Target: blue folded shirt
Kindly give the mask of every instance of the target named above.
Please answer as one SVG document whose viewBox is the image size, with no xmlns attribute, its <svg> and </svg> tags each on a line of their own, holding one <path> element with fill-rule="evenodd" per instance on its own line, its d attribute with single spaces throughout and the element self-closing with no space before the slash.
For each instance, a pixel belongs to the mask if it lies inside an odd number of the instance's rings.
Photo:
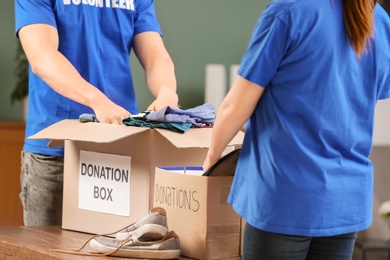
<svg viewBox="0 0 390 260">
<path fill-rule="evenodd" d="M 174 108 L 167 106 L 161 109 L 156 111 L 152 111 L 144 116 L 149 121 L 161 122 L 180 123 L 190 123 L 198 127 L 208 126 L 212 126 L 214 124 L 215 116 L 215 111 L 214 107 L 210 104 L 207 103 L 193 108 L 183 110 L 179 108 Z"/>
</svg>

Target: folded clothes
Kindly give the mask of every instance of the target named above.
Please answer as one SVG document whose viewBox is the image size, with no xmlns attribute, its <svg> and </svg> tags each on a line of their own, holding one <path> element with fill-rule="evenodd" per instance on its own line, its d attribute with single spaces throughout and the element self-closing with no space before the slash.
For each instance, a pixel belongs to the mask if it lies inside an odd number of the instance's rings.
<svg viewBox="0 0 390 260">
<path fill-rule="evenodd" d="M 161 109 L 156 111 L 152 111 L 145 115 L 145 119 L 149 121 L 163 122 L 186 123 L 190 123 L 198 127 L 209 126 L 214 125 L 215 115 L 215 111 L 214 107 L 210 104 L 207 103 L 193 108 L 183 110 L 179 108 L 174 108 L 167 106 Z"/>
<path fill-rule="evenodd" d="M 215 113 L 215 108 L 210 104 L 207 103 L 196 107 L 184 110 L 167 106 L 157 111 L 146 111 L 129 117 L 122 120 L 123 125 L 154 128 L 161 128 L 171 130 L 180 133 L 184 133 L 193 126 L 199 127 L 210 126 L 214 125 Z M 79 122 L 99 122 L 94 114 L 82 114 L 79 118 Z"/>
<path fill-rule="evenodd" d="M 125 119 L 121 122 L 125 125 L 130 126 L 146 127 L 153 128 L 161 128 L 171 130 L 175 132 L 181 133 L 185 133 L 192 125 L 191 123 L 179 123 L 159 122 L 149 122 L 131 117 Z"/>
</svg>

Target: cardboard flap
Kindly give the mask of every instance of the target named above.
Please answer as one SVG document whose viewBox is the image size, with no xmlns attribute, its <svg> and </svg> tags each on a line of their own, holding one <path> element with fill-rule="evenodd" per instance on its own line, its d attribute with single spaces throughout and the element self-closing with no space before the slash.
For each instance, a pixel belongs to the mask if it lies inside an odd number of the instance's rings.
<svg viewBox="0 0 390 260">
<path fill-rule="evenodd" d="M 156 129 L 159 133 L 172 143 L 175 147 L 180 148 L 192 148 L 196 147 L 201 148 L 208 148 L 210 145 L 212 128 L 192 128 L 183 134 L 177 133 L 172 131 L 164 129 Z M 233 139 L 228 145 L 239 145 L 243 144 L 244 134 L 241 130 Z"/>
<path fill-rule="evenodd" d="M 49 147 L 62 147 L 66 146 L 63 144 L 65 143 L 64 140 L 56 140 L 52 139 L 54 140 L 50 140 L 48 146 Z"/>
<path fill-rule="evenodd" d="M 148 128 L 135 127 L 122 125 L 117 125 L 97 123 L 92 122 L 82 123 L 78 120 L 74 120 L 66 119 L 52 125 L 44 129 L 36 134 L 29 137 L 29 139 L 41 139 L 64 140 L 83 141 L 101 143 L 108 143 L 122 139 L 129 136 L 143 132 L 148 130 Z M 57 141 L 56 142 L 52 141 L 52 145 L 58 145 L 62 143 Z"/>
</svg>

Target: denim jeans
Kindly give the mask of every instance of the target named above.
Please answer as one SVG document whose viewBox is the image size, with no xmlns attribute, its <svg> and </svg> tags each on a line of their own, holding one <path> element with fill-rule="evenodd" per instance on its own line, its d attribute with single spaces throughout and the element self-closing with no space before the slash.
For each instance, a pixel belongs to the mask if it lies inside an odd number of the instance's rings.
<svg viewBox="0 0 390 260">
<path fill-rule="evenodd" d="M 22 167 L 20 179 L 21 183 L 21 190 L 20 197 L 23 207 L 24 226 L 38 226 L 61 225 L 62 221 L 63 178 L 63 169 L 64 161 L 62 157 L 34 154 L 22 151 Z"/>
<path fill-rule="evenodd" d="M 357 236 L 357 232 L 327 237 L 292 236 L 268 232 L 255 228 L 247 223 L 245 229 L 243 251 L 243 255 L 242 260 L 351 260 L 354 248 L 355 241 Z"/>
</svg>

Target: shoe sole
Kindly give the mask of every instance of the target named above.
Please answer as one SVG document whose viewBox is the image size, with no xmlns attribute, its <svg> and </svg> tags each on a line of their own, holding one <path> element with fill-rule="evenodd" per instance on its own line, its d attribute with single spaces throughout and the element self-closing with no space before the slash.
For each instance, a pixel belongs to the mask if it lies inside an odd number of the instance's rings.
<svg viewBox="0 0 390 260">
<path fill-rule="evenodd" d="M 116 237 L 117 240 L 123 240 L 129 237 L 130 236 L 135 236 L 140 240 L 144 241 L 148 241 L 152 240 L 153 241 L 162 239 L 168 232 L 167 228 L 161 225 L 153 224 L 144 224 L 139 228 L 133 231 L 127 232 L 122 232 L 117 234 Z"/>
<path fill-rule="evenodd" d="M 130 249 L 122 248 L 117 251 L 109 255 L 113 256 L 122 257 L 129 258 L 127 257 L 136 258 L 140 258 L 163 259 L 178 259 L 180 256 L 180 250 L 161 250 L 149 249 L 151 250 L 145 249 L 137 249 L 141 247 L 139 246 L 135 246 L 134 245 L 135 249 Z M 103 254 L 108 253 L 115 249 L 116 248 L 108 247 L 94 240 L 90 240 L 90 247 Z"/>
</svg>

